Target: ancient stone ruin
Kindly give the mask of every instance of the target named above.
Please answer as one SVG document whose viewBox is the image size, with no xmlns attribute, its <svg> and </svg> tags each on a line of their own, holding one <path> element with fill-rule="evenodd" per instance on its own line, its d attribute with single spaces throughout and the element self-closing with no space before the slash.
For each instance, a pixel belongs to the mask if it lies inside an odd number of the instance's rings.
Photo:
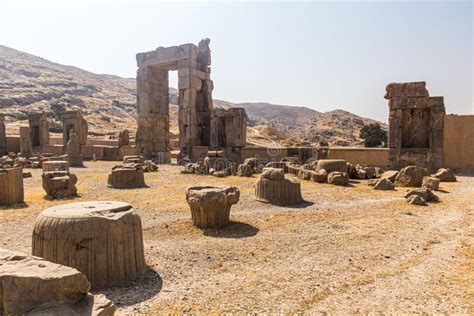
<svg viewBox="0 0 474 316">
<path fill-rule="evenodd" d="M 43 172 L 58 171 L 62 171 L 69 172 L 69 165 L 68 161 L 64 161 L 58 160 L 60 161 L 46 161 L 42 162 L 42 166 Z"/>
<path fill-rule="evenodd" d="M 443 97 L 430 97 L 425 82 L 413 82 L 409 83 L 391 83 L 387 85 L 385 98 L 389 100 L 389 131 L 388 136 L 389 158 L 389 167 L 399 169 L 406 166 L 413 165 L 428 168 L 438 168 L 442 166 L 443 162 L 443 125 L 445 113 L 444 101 Z"/>
<path fill-rule="evenodd" d="M 70 132 L 69 139 L 66 146 L 66 153 L 68 157 L 69 165 L 72 167 L 83 167 L 83 161 L 81 153 L 81 145 L 79 139 L 79 138 L 74 129 L 73 128 Z"/>
<path fill-rule="evenodd" d="M 63 144 L 66 145 L 69 141 L 71 136 L 71 132 L 74 131 L 77 135 L 79 145 L 82 146 L 87 144 L 88 126 L 87 121 L 84 119 L 81 111 L 65 111 L 60 114 L 61 121 L 63 128 Z"/>
<path fill-rule="evenodd" d="M 301 184 L 299 180 L 294 178 L 285 179 L 283 169 L 269 168 L 264 168 L 260 177 L 255 186 L 255 192 L 256 200 L 259 201 L 277 205 L 293 205 L 302 203 L 303 199 L 301 193 Z"/>
<path fill-rule="evenodd" d="M 103 294 L 95 295 L 89 294 L 90 284 L 85 275 L 73 268 L 50 262 L 41 258 L 0 248 L 0 314 L 5 315 L 93 315 L 112 316 L 115 311 L 115 307 Z"/>
<path fill-rule="evenodd" d="M 119 132 L 118 141 L 118 147 L 120 148 L 124 146 L 129 146 L 130 142 L 130 140 L 129 131 L 126 129 Z"/>
<path fill-rule="evenodd" d="M 6 131 L 4 119 L 5 115 L 0 113 L 0 156 L 3 156 L 7 151 L 7 144 Z"/>
<path fill-rule="evenodd" d="M 246 145 L 247 113 L 246 115 L 245 109 L 241 108 L 217 109 L 218 108 L 212 110 L 210 142 L 212 148 L 223 148 L 229 151 L 226 156 L 230 156 L 231 152 L 240 149 Z"/>
<path fill-rule="evenodd" d="M 31 136 L 29 127 L 24 126 L 20 126 L 20 152 L 23 154 L 30 154 L 34 151 L 33 150 L 31 139 Z"/>
<path fill-rule="evenodd" d="M 235 187 L 228 187 L 222 188 L 207 186 L 195 186 L 187 189 L 186 192 L 186 199 L 191 209 L 193 224 L 201 228 L 220 228 L 228 225 L 231 206 L 239 201 L 240 191 Z"/>
<path fill-rule="evenodd" d="M 77 196 L 77 189 L 76 187 L 77 179 L 76 175 L 73 174 L 68 171 L 48 171 L 42 173 L 42 186 L 46 193 L 45 198 L 49 200 L 57 199 L 61 199 L 72 198 Z"/>
<path fill-rule="evenodd" d="M 49 145 L 49 125 L 47 115 L 46 113 L 29 113 L 29 121 L 30 137 L 32 144 L 33 149 L 35 149 L 35 152 L 40 151 L 40 147 L 47 145 Z"/>
<path fill-rule="evenodd" d="M 71 203 L 52 207 L 45 210 L 38 217 L 34 227 L 32 242 L 32 254 L 57 263 L 73 267 L 85 274 L 93 289 L 104 288 L 118 285 L 136 278 L 143 272 L 146 266 L 144 254 L 141 219 L 130 204 L 122 202 L 100 201 L 91 201 L 87 202 Z"/>
<path fill-rule="evenodd" d="M 212 95 L 213 85 L 210 79 L 210 58 L 209 39 L 204 39 L 197 46 L 193 44 L 185 44 L 178 46 L 166 47 L 160 47 L 153 51 L 137 54 L 137 98 L 138 126 L 136 141 L 141 153 L 147 158 L 157 157 L 165 161 L 169 161 L 169 94 L 168 71 L 173 70 L 178 71 L 180 151 L 181 155 L 190 156 L 192 146 L 199 145 L 210 146 L 210 127 L 212 104 Z"/>
<path fill-rule="evenodd" d="M 133 163 L 126 164 L 120 165 L 114 167 L 111 172 L 108 176 L 108 187 L 118 189 L 122 189 L 141 188 L 146 187 L 144 176 L 144 171 L 141 164 Z"/>
<path fill-rule="evenodd" d="M 24 196 L 23 175 L 22 168 L 7 168 L 3 169 L 0 169 L 0 206 L 9 206 L 24 203 Z"/>
</svg>

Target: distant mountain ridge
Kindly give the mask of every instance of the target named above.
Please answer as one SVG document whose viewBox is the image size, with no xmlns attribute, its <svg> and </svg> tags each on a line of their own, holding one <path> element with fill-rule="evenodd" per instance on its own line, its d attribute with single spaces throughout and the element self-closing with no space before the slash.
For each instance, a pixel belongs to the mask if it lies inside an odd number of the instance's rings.
<svg viewBox="0 0 474 316">
<path fill-rule="evenodd" d="M 60 104 L 69 109 L 80 109 L 84 113 L 89 124 L 89 129 L 92 134 L 99 135 L 114 134 L 126 127 L 134 133 L 136 129 L 136 84 L 134 78 L 123 78 L 113 75 L 97 74 L 72 66 L 66 66 L 26 53 L 0 45 L 0 112 L 7 114 L 7 132 L 15 133 L 19 124 L 26 124 L 27 113 L 31 111 L 46 111 L 52 116 L 51 105 Z M 308 108 L 259 102 L 234 103 L 215 99 L 214 106 L 223 108 L 234 107 L 244 107 L 248 115 L 248 143 L 265 146 L 270 144 L 289 145 L 317 145 L 321 139 L 333 145 L 360 145 L 361 141 L 358 136 L 359 130 L 364 124 L 377 122 L 386 128 L 385 124 L 374 120 L 363 118 L 346 111 L 338 110 L 323 113 Z M 170 87 L 170 130 L 178 134 L 177 113 L 178 90 Z"/>
</svg>

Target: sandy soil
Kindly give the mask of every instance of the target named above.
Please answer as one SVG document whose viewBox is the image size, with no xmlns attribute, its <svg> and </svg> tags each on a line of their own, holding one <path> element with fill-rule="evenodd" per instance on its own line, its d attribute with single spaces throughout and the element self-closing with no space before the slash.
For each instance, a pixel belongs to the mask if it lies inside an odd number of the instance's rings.
<svg viewBox="0 0 474 316">
<path fill-rule="evenodd" d="M 439 203 L 424 207 L 408 205 L 402 197 L 405 189 L 390 192 L 374 191 L 363 181 L 344 188 L 304 181 L 302 185 L 303 195 L 308 204 L 294 208 L 272 206 L 253 201 L 253 188 L 256 178 L 219 178 L 179 174 L 180 167 L 163 165 L 157 173 L 145 174 L 149 188 L 132 190 L 114 190 L 106 187 L 107 174 L 114 162 L 88 162 L 86 168 L 72 170 L 79 176 L 78 188 L 81 197 L 73 200 L 122 200 L 132 204 L 142 217 L 147 262 L 150 268 L 141 279 L 124 287 L 101 291 L 119 307 L 118 314 L 149 314 L 155 312 L 278 312 L 401 313 L 440 312 L 474 314 L 474 177 L 460 177 L 458 183 L 442 183 Z M 184 194 L 185 187 L 196 184 L 235 185 L 241 190 L 241 200 L 231 211 L 232 225 L 222 230 L 201 230 L 193 227 Z M 0 247 L 30 252 L 31 248 L 31 231 L 36 216 L 45 208 L 66 201 L 44 201 L 39 170 L 32 170 L 33 178 L 25 179 L 25 197 L 28 207 L 15 209 L 0 209 Z"/>
</svg>

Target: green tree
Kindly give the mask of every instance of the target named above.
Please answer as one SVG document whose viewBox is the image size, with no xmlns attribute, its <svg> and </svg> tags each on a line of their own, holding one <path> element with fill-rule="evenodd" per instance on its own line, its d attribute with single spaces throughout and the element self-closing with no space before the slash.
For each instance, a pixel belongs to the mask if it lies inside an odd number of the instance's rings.
<svg viewBox="0 0 474 316">
<path fill-rule="evenodd" d="M 67 108 L 66 104 L 58 102 L 54 102 L 56 103 L 51 104 L 51 113 L 54 119 L 59 120 L 60 118 L 60 113 L 66 110 Z"/>
<path fill-rule="evenodd" d="M 328 142 L 324 139 L 322 139 L 319 141 L 319 145 L 322 147 L 327 147 L 329 146 Z"/>
<path fill-rule="evenodd" d="M 382 128 L 378 123 L 373 123 L 375 124 L 371 124 L 363 126 L 360 131 L 360 139 L 364 139 L 365 147 L 378 147 L 386 144 L 387 140 L 387 132 L 384 130 Z"/>
</svg>

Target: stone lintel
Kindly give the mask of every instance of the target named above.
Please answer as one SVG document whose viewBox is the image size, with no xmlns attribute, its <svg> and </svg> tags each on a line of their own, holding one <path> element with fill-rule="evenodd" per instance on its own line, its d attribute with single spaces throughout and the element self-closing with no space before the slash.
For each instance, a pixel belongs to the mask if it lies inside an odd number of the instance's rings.
<svg viewBox="0 0 474 316">
<path fill-rule="evenodd" d="M 137 66 L 140 67 L 154 65 L 158 65 L 162 64 L 164 66 L 169 63 L 187 59 L 196 60 L 197 54 L 197 46 L 193 44 L 183 44 L 183 45 L 167 47 L 159 47 L 153 51 L 136 54 Z"/>
</svg>

